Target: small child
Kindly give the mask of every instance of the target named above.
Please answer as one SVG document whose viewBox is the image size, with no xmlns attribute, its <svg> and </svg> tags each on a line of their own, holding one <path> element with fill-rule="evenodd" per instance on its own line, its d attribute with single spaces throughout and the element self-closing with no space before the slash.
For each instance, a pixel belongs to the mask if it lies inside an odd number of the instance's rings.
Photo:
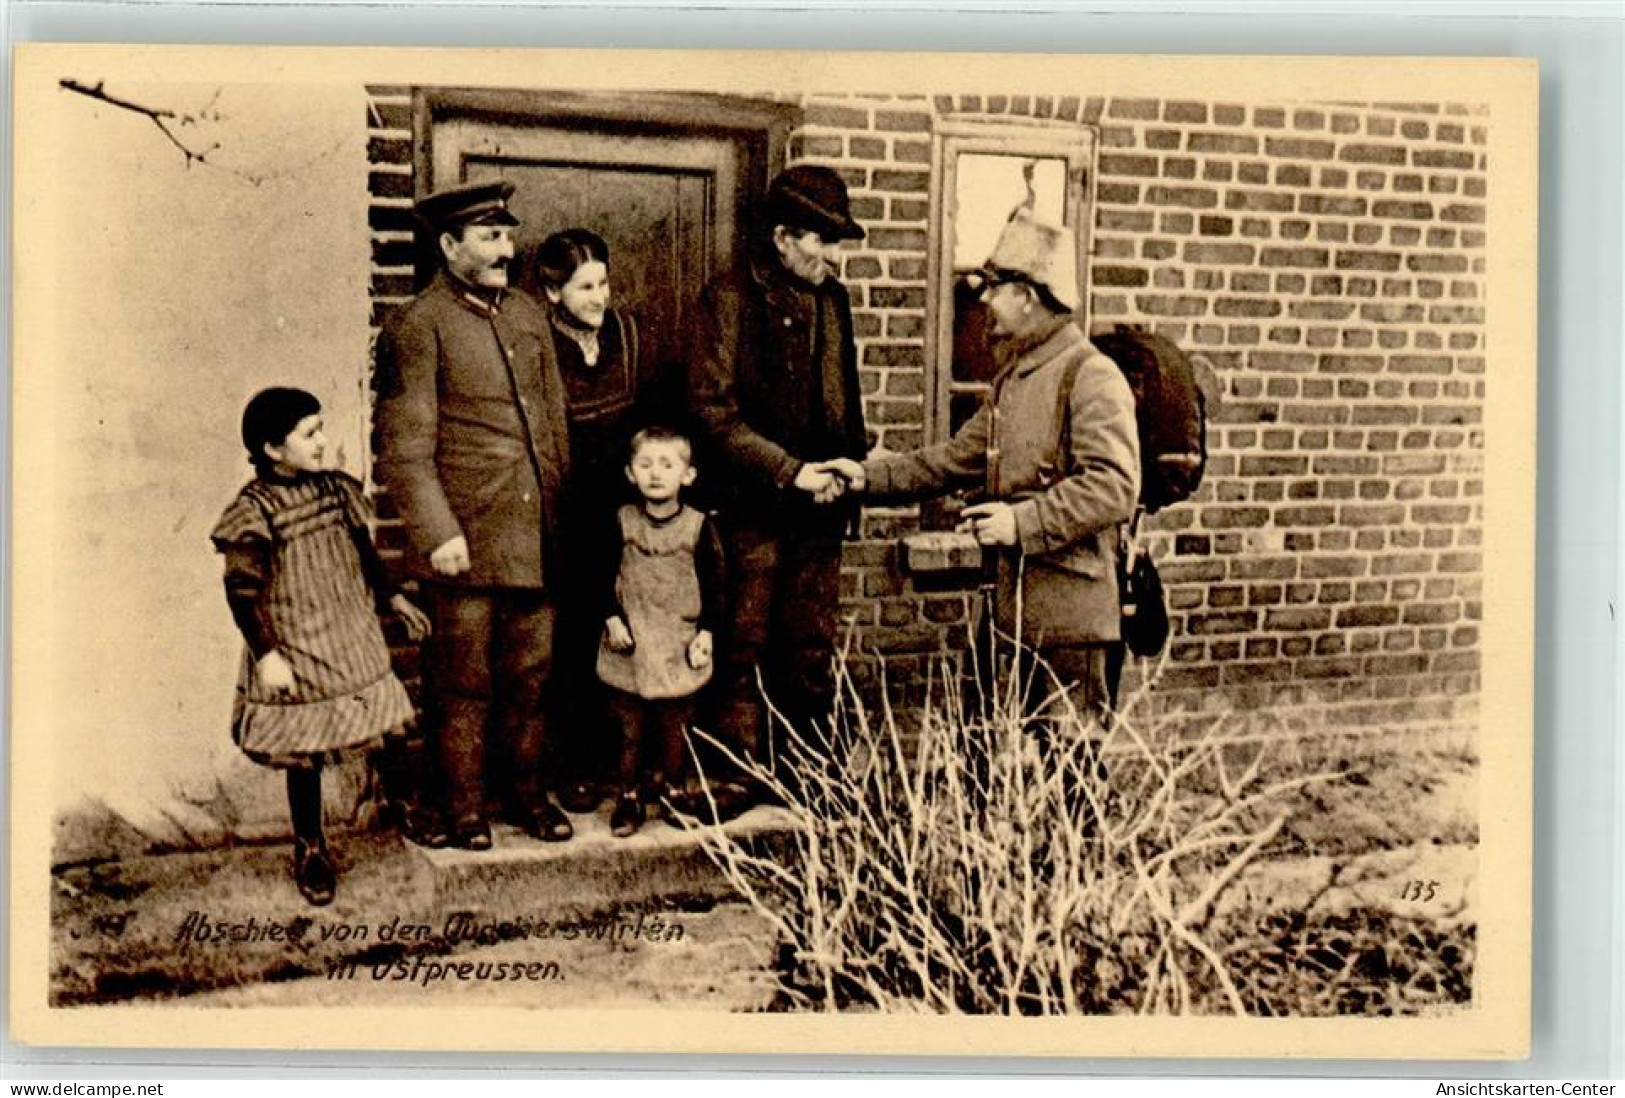
<svg viewBox="0 0 1625 1098">
<path fill-rule="evenodd" d="M 646 819 L 639 783 L 640 756 L 650 735 L 658 764 L 647 785 L 680 808 L 692 803 L 693 787 L 684 784 L 686 733 L 693 717 L 695 696 L 712 676 L 713 636 L 719 619 L 724 589 L 723 552 L 713 523 L 706 515 L 682 503 L 681 491 L 695 480 L 690 442 L 681 432 L 653 426 L 638 432 L 630 441 L 626 474 L 643 499 L 620 507 L 604 560 L 619 565 L 612 582 L 605 582 L 605 630 L 597 661 L 598 678 L 609 687 L 609 711 L 621 730 L 620 793 L 611 817 L 611 831 L 621 838 L 633 834 Z"/>
<path fill-rule="evenodd" d="M 329 904 L 335 895 L 336 874 L 323 832 L 321 769 L 340 752 L 375 745 L 384 734 L 402 731 L 413 719 L 412 703 L 393 672 L 377 613 L 394 609 L 415 641 L 428 634 L 428 617 L 391 587 L 371 539 L 369 509 L 360 483 L 345 473 L 322 469 L 326 443 L 318 399 L 301 389 L 271 388 L 254 395 L 244 410 L 241 436 L 257 474 L 226 508 L 210 537 L 225 560 L 225 590 L 231 613 L 246 642 L 232 716 L 233 741 L 254 761 L 285 771 L 294 837 L 294 876 L 300 893 L 313 905 Z"/>
</svg>

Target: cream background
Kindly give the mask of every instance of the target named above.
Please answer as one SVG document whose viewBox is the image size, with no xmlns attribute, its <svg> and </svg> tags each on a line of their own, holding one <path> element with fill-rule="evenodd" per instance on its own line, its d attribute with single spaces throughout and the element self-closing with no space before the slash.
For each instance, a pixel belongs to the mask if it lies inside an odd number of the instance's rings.
<svg viewBox="0 0 1625 1098">
<path fill-rule="evenodd" d="M 365 341 L 365 229 L 360 176 L 338 177 L 256 201 L 223 179 L 199 181 L 149 123 L 130 115 L 113 123 L 147 131 L 141 152 L 85 120 L 86 102 L 54 88 L 61 75 L 118 81 L 122 93 L 183 73 L 201 85 L 279 84 L 299 116 L 359 128 L 365 83 L 441 83 L 720 90 L 980 90 L 1035 94 L 1172 96 L 1187 88 L 1240 101 L 1427 99 L 1490 103 L 1489 366 L 1482 782 L 1496 797 L 1481 810 L 1483 921 L 1475 1009 L 1441 1019 L 1285 1021 L 1208 1019 L 982 1020 L 707 1016 L 704 1026 L 643 1014 L 548 1013 L 546 1027 L 507 1012 L 184 1011 L 187 1044 L 208 1046 L 478 1048 L 1116 1055 L 1482 1057 L 1528 1052 L 1535 369 L 1535 65 L 1520 61 L 1230 58 L 910 57 L 846 54 L 527 54 L 488 51 L 124 50 L 25 45 L 17 55 L 17 324 L 13 798 L 13 1013 L 17 1037 L 31 1042 L 160 1046 L 176 1041 L 175 1009 L 136 1007 L 76 1012 L 46 1010 L 44 933 L 48 907 L 49 820 L 74 796 L 147 785 L 185 750 L 113 752 L 133 713 L 160 713 L 215 736 L 222 724 L 231 639 L 208 558 L 192 549 L 245 471 L 236 465 L 235 411 L 254 386 L 230 361 L 316 388 L 339 420 L 346 385 L 354 387 Z M 165 212 L 138 230 L 110 214 L 89 222 L 74 177 L 100 165 L 109 211 L 140 192 Z M 82 301 L 81 276 L 98 287 L 123 329 Z M 317 172 L 361 171 L 359 147 L 322 163 Z M 128 370 L 97 387 L 84 355 Z M 142 411 L 205 407 L 208 419 Z M 119 260 L 86 276 L 108 248 Z M 179 355 L 189 364 L 178 374 L 159 368 Z M 310 284 L 311 256 L 321 256 L 322 279 Z"/>
</svg>

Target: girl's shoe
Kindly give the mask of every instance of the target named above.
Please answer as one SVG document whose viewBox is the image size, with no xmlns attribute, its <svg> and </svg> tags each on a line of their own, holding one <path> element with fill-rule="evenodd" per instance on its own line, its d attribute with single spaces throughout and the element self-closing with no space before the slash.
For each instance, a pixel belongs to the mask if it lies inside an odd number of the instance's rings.
<svg viewBox="0 0 1625 1098">
<path fill-rule="evenodd" d="M 617 837 L 627 837 L 635 833 L 645 821 L 645 812 L 643 804 L 636 793 L 623 793 L 618 799 L 610 819 L 611 833 Z"/>
<path fill-rule="evenodd" d="M 333 901 L 336 889 L 336 874 L 325 841 L 319 840 L 312 842 L 296 838 L 294 849 L 294 874 L 297 886 L 302 896 L 313 906 L 325 906 Z"/>
</svg>

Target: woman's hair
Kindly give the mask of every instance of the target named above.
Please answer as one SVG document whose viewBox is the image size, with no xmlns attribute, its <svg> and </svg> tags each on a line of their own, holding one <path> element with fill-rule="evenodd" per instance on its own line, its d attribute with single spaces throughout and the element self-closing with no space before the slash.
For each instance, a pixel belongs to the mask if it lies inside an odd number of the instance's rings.
<svg viewBox="0 0 1625 1098">
<path fill-rule="evenodd" d="M 242 440 L 255 469 L 263 470 L 274 462 L 264 450 L 267 445 L 281 445 L 305 417 L 321 413 L 321 404 L 313 394 L 301 389 L 285 387 L 272 387 L 255 394 L 245 407 L 241 423 Z"/>
<path fill-rule="evenodd" d="M 565 285 L 580 267 L 591 261 L 597 261 L 608 265 L 609 257 L 608 245 L 600 236 L 585 228 L 571 228 L 552 234 L 538 247 L 536 264 L 538 277 L 543 286 L 556 290 Z"/>
</svg>

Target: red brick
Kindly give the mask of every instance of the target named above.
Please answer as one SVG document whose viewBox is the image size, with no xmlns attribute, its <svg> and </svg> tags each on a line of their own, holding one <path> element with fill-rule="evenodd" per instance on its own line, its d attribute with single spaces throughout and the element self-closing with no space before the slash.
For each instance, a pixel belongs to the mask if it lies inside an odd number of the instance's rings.
<svg viewBox="0 0 1625 1098">
<path fill-rule="evenodd" d="M 1142 268 L 1103 265 L 1094 267 L 1091 272 L 1091 281 L 1098 285 L 1131 287 L 1147 285 L 1149 280 L 1148 272 Z"/>
<path fill-rule="evenodd" d="M 874 190 L 924 194 L 928 192 L 930 177 L 928 172 L 908 170 L 884 170 L 878 169 L 873 172 L 872 185 Z"/>
<path fill-rule="evenodd" d="M 1297 208 L 1301 213 L 1322 216 L 1345 217 L 1365 217 L 1368 209 L 1367 199 L 1332 195 L 1314 194 L 1305 194 L 1300 196 L 1297 202 Z"/>
<path fill-rule="evenodd" d="M 899 280 L 924 280 L 927 274 L 926 260 L 910 257 L 893 257 L 888 260 L 887 267 L 889 277 Z"/>
<path fill-rule="evenodd" d="M 1309 169 L 1300 165 L 1286 164 L 1277 167 L 1275 174 L 1275 181 L 1278 186 L 1299 187 L 1307 187 L 1312 185 L 1312 174 Z"/>
<path fill-rule="evenodd" d="M 1352 577 L 1366 574 L 1367 561 L 1357 557 L 1306 557 L 1301 563 L 1301 573 L 1305 579 L 1318 578 Z"/>
<path fill-rule="evenodd" d="M 1292 195 L 1272 191 L 1250 190 L 1231 190 L 1226 193 L 1225 208 L 1231 210 L 1284 213 L 1291 212 L 1295 206 Z"/>
<path fill-rule="evenodd" d="M 1267 155 L 1288 159 L 1303 160 L 1323 160 L 1331 158 L 1335 151 L 1335 144 L 1331 141 L 1296 138 L 1272 137 L 1266 137 L 1265 150 Z"/>
<path fill-rule="evenodd" d="M 925 305 L 925 291 L 917 287 L 871 287 L 869 292 L 870 302 L 875 308 L 914 309 L 923 309 Z"/>
<path fill-rule="evenodd" d="M 1373 676 L 1421 674 L 1427 671 L 1429 660 L 1427 656 L 1420 655 L 1408 656 L 1370 656 L 1365 659 L 1363 673 Z"/>
<path fill-rule="evenodd" d="M 1111 154 L 1102 154 L 1099 161 L 1099 172 L 1101 176 L 1125 176 L 1155 178 L 1158 173 L 1158 162 L 1156 157 L 1139 155 Z"/>
<path fill-rule="evenodd" d="M 1356 143 L 1343 146 L 1339 154 L 1339 159 L 1346 162 L 1403 165 L 1407 162 L 1407 149 L 1401 146 Z"/>
<path fill-rule="evenodd" d="M 1476 156 L 1470 152 L 1454 150 L 1418 149 L 1413 151 L 1411 159 L 1414 166 L 1421 168 L 1444 169 L 1474 169 L 1476 162 Z"/>
<path fill-rule="evenodd" d="M 1251 632 L 1257 625 L 1257 613 L 1249 610 L 1222 613 L 1191 614 L 1186 621 L 1186 634 L 1193 636 L 1208 636 Z"/>
<path fill-rule="evenodd" d="M 817 126 L 825 126 L 846 129 L 868 129 L 870 124 L 870 114 L 868 109 L 813 103 L 806 108 L 804 117 L 807 124 Z"/>
<path fill-rule="evenodd" d="M 1321 630 L 1331 626 L 1332 612 L 1327 609 L 1271 609 L 1266 611 L 1262 628 L 1271 631 L 1288 631 Z"/>
<path fill-rule="evenodd" d="M 1276 525 L 1282 527 L 1314 527 L 1329 526 L 1336 521 L 1335 509 L 1328 506 L 1289 506 L 1278 509 L 1275 518 Z"/>
<path fill-rule="evenodd" d="M 1218 203 L 1217 192 L 1210 188 L 1159 186 L 1149 186 L 1145 192 L 1145 201 L 1150 204 L 1161 206 L 1177 206 L 1198 209 L 1214 208 Z"/>
<path fill-rule="evenodd" d="M 1178 316 L 1191 317 L 1205 315 L 1208 303 L 1206 298 L 1190 296 L 1152 295 L 1140 295 L 1135 298 L 1136 305 L 1142 313 L 1153 316 Z"/>
<path fill-rule="evenodd" d="M 1280 303 L 1272 300 L 1251 298 L 1226 298 L 1218 298 L 1214 305 L 1214 314 L 1223 317 L 1272 317 L 1278 315 L 1281 309 Z"/>
<path fill-rule="evenodd" d="M 1448 356 L 1394 355 L 1389 359 L 1389 369 L 1402 373 L 1448 374 L 1452 372 L 1452 358 Z"/>
<path fill-rule="evenodd" d="M 874 120 L 875 128 L 879 130 L 906 132 L 931 132 L 931 115 L 924 110 L 914 111 L 882 110 L 875 111 Z"/>
<path fill-rule="evenodd" d="M 1259 254 L 1259 260 L 1262 265 L 1273 267 L 1297 267 L 1306 268 L 1325 267 L 1331 258 L 1328 250 L 1315 248 L 1298 248 L 1264 247 Z"/>
<path fill-rule="evenodd" d="M 1106 112 L 1109 117 L 1140 120 L 1156 120 L 1158 116 L 1158 101 L 1151 99 L 1113 99 L 1108 103 Z"/>
<path fill-rule="evenodd" d="M 1295 665 L 1295 671 L 1298 677 L 1310 679 L 1338 679 L 1355 677 L 1362 673 L 1362 659 L 1350 657 L 1303 659 Z"/>
<path fill-rule="evenodd" d="M 1341 249 L 1337 255 L 1336 263 L 1339 270 L 1386 271 L 1397 271 L 1401 263 L 1401 255 L 1396 252 L 1359 251 L 1350 249 Z"/>
<path fill-rule="evenodd" d="M 1111 209 L 1098 211 L 1096 222 L 1101 231 L 1118 231 L 1132 233 L 1145 233 L 1151 231 L 1155 223 L 1155 215 L 1149 211 Z"/>
</svg>

